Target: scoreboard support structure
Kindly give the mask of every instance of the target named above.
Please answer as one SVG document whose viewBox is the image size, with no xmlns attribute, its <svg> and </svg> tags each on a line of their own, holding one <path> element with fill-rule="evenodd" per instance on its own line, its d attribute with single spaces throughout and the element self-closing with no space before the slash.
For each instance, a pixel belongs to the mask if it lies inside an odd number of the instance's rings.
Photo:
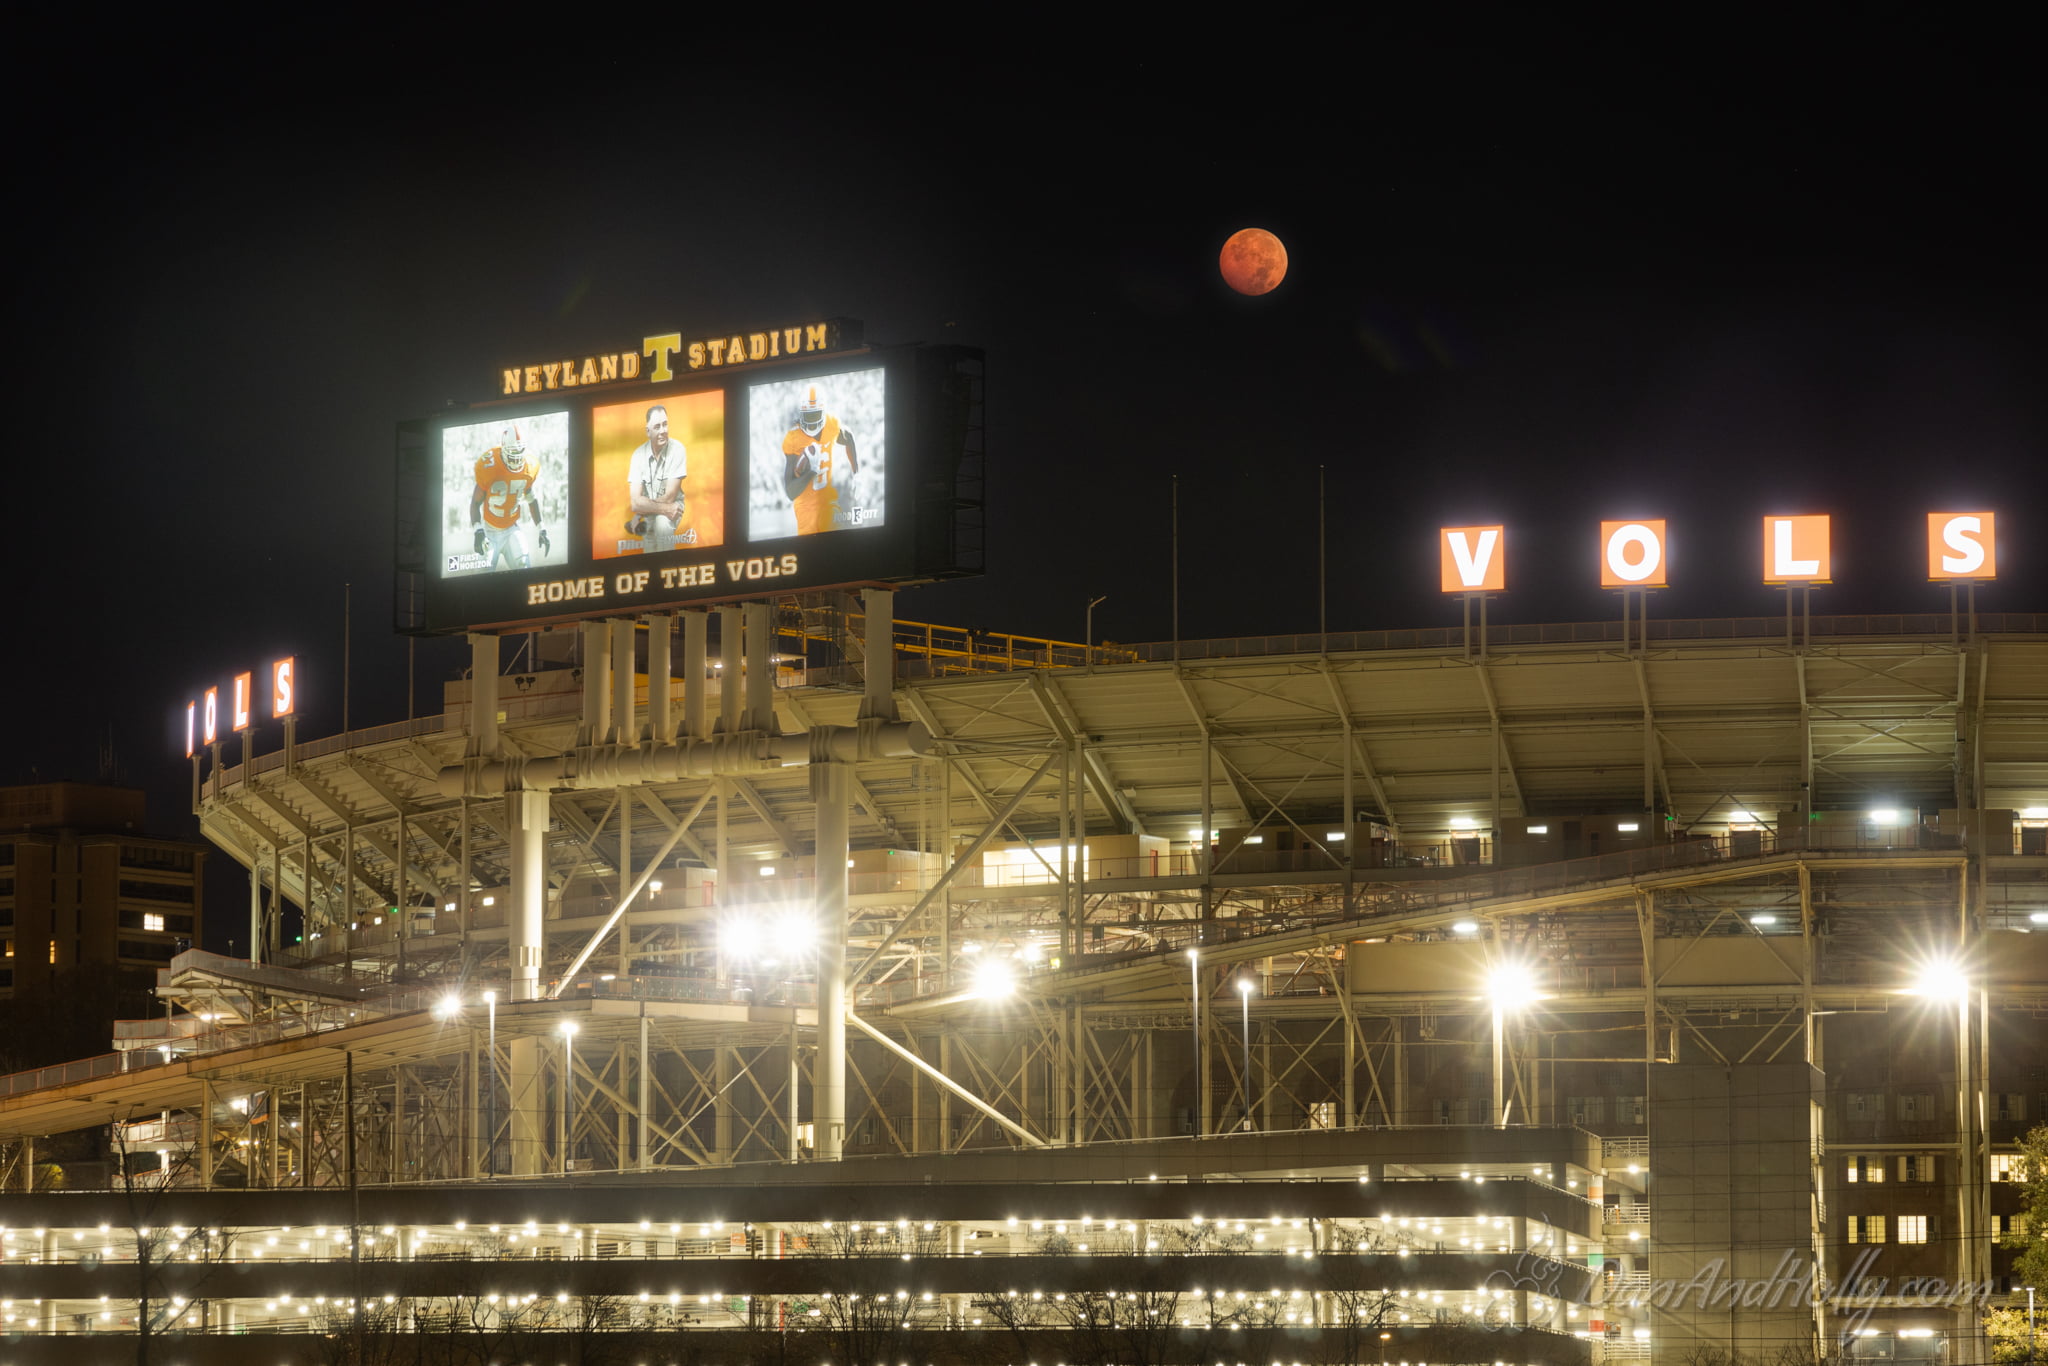
<svg viewBox="0 0 2048 1366">
<path fill-rule="evenodd" d="M 512 1002 L 559 998 L 645 890 L 671 844 L 655 856 L 557 980 L 543 984 L 545 862 L 550 790 L 624 787 L 681 776 L 733 777 L 779 768 L 808 765 L 814 804 L 819 1048 L 812 1089 L 816 1155 L 823 1161 L 842 1155 L 846 1125 L 846 984 L 852 765 L 856 760 L 918 756 L 928 752 L 932 736 L 922 723 L 898 721 L 894 710 L 893 591 L 869 588 L 864 595 L 868 665 L 860 714 L 854 726 L 820 725 L 793 735 L 779 732 L 773 711 L 773 608 L 763 600 L 721 607 L 720 715 L 707 731 L 702 703 L 707 661 L 705 610 L 647 614 L 650 716 L 645 741 L 634 721 L 634 636 L 641 623 L 631 616 L 584 622 L 582 710 L 575 747 L 558 755 L 515 757 L 500 750 L 496 691 L 499 636 L 472 632 L 472 696 L 463 763 L 440 770 L 437 783 L 444 795 L 505 800 L 512 861 L 507 920 Z M 683 621 L 684 732 L 674 731 L 670 634 L 678 614 Z M 537 1084 L 538 1053 L 513 1049 L 507 1085 L 514 1100 Z M 515 1131 L 510 1144 L 514 1175 L 536 1174 L 541 1144 Z M 938 1070 L 914 1059 L 915 1066 L 950 1085 Z"/>
</svg>

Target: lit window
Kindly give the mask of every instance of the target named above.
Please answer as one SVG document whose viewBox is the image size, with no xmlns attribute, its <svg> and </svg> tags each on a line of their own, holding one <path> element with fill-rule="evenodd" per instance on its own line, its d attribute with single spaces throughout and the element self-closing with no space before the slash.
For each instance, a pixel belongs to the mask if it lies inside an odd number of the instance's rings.
<svg viewBox="0 0 2048 1366">
<path fill-rule="evenodd" d="M 1886 1241 L 1885 1216 L 1881 1215 L 1848 1216 L 1848 1241 L 1852 1244 L 1864 1243 L 1881 1244 Z"/>
<path fill-rule="evenodd" d="M 2020 1178 L 2021 1161 L 2018 1154 L 1992 1154 L 1989 1159 L 1989 1180 L 1996 1182 L 2011 1182 Z"/>
<path fill-rule="evenodd" d="M 1925 1244 L 1928 1238 L 1928 1217 L 1924 1215 L 1899 1215 L 1897 1226 L 1897 1241 L 1903 1244 Z"/>
<path fill-rule="evenodd" d="M 55 940 L 51 939 L 48 943 L 48 962 L 54 965 L 57 961 L 57 945 Z"/>
<path fill-rule="evenodd" d="M 142 928 L 146 931 L 162 932 L 165 927 L 163 914 L 144 913 L 142 918 L 143 922 Z"/>
<path fill-rule="evenodd" d="M 1886 1173 L 1886 1158 L 1857 1155 L 1849 1157 L 1846 1175 L 1847 1182 L 1877 1184 L 1884 1182 Z"/>
</svg>

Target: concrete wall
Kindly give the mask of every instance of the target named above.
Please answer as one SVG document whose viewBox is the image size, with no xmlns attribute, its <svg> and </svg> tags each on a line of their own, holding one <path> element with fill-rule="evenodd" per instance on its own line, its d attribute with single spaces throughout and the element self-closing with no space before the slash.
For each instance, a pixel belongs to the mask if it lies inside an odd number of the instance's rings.
<svg viewBox="0 0 2048 1366">
<path fill-rule="evenodd" d="M 1812 1347 L 1817 1329 L 1810 1296 L 1819 1263 L 1814 1220 L 1824 1074 L 1802 1062 L 1763 1065 L 1679 1064 L 1652 1068 L 1650 1120 L 1651 1324 L 1656 1360 L 1681 1361 L 1696 1347 L 1712 1347 L 1760 1360 Z"/>
</svg>

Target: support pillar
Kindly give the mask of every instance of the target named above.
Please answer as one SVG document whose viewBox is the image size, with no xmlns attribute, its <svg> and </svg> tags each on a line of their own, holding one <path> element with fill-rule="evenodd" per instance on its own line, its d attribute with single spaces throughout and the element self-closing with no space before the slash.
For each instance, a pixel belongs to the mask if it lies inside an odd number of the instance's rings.
<svg viewBox="0 0 2048 1366">
<path fill-rule="evenodd" d="M 841 1157 L 846 1119 L 846 961 L 848 883 L 845 865 L 849 849 L 849 810 L 850 770 L 843 762 L 812 763 L 810 770 L 812 797 L 816 810 L 815 876 L 818 942 L 818 1050 L 813 1073 L 813 1117 L 818 1160 L 835 1161 Z"/>
<path fill-rule="evenodd" d="M 580 624 L 582 669 L 582 715 L 576 739 L 578 747 L 605 744 L 609 738 L 611 727 L 610 654 L 608 623 L 601 621 L 587 621 Z"/>
<path fill-rule="evenodd" d="M 608 736 L 609 742 L 629 748 L 638 748 L 640 731 L 637 721 L 635 679 L 635 623 L 631 618 L 609 621 L 611 696 L 611 723 Z"/>
<path fill-rule="evenodd" d="M 651 1082 L 652 1062 L 649 1046 L 649 1026 L 643 1001 L 639 1022 L 639 1043 L 637 1077 L 636 1118 L 636 1164 L 639 1170 L 644 1171 L 651 1169 L 650 1128 Z"/>
<path fill-rule="evenodd" d="M 773 630 L 771 605 L 765 602 L 747 602 L 742 609 L 745 625 L 745 704 L 741 724 L 743 730 L 776 731 L 773 709 L 774 666 L 772 656 Z"/>
<path fill-rule="evenodd" d="M 714 1049 L 714 1080 L 717 1090 L 714 1102 L 714 1161 L 720 1165 L 731 1165 L 735 1159 L 734 1146 L 735 1112 L 733 1092 L 733 1050 L 722 1045 Z"/>
<path fill-rule="evenodd" d="M 498 752 L 498 709 L 499 637 L 490 634 L 472 633 L 468 637 L 472 655 L 469 700 L 469 721 L 466 753 L 470 756 L 495 756 Z"/>
<path fill-rule="evenodd" d="M 670 743 L 676 738 L 672 704 L 672 648 L 673 614 L 655 613 L 647 617 L 648 736 L 654 744 Z M 698 695 L 701 701 L 701 678 L 698 685 Z"/>
<path fill-rule="evenodd" d="M 262 948 L 263 926 L 261 857 L 259 847 L 251 850 L 251 860 L 248 871 L 249 879 L 248 927 L 249 931 L 247 959 L 254 965 L 263 962 Z M 245 764 L 245 774 L 249 771 Z"/>
<path fill-rule="evenodd" d="M 708 614 L 702 610 L 686 610 L 681 615 L 683 630 L 683 733 L 688 739 L 708 738 L 705 717 L 707 658 Z"/>
<path fill-rule="evenodd" d="M 539 1040 L 529 1037 L 515 1037 L 503 1046 L 507 1056 L 506 1083 L 510 1112 L 509 1138 L 510 1174 L 516 1176 L 540 1175 L 544 1171 L 542 1094 Z"/>
<path fill-rule="evenodd" d="M 863 593 L 864 613 L 864 694 L 859 716 L 863 719 L 874 717 L 894 720 L 893 589 L 864 589 Z"/>
<path fill-rule="evenodd" d="M 545 845 L 550 818 L 549 797 L 545 791 L 514 790 L 506 795 L 508 823 L 511 836 L 511 883 L 506 913 L 507 943 L 511 977 L 509 996 L 512 1001 L 534 1000 L 539 994 L 539 979 L 544 947 Z"/>
<path fill-rule="evenodd" d="M 720 627 L 719 656 L 720 706 L 717 728 L 720 733 L 732 734 L 741 728 L 742 652 L 741 648 L 742 612 L 739 606 L 723 606 L 717 609 Z"/>
</svg>

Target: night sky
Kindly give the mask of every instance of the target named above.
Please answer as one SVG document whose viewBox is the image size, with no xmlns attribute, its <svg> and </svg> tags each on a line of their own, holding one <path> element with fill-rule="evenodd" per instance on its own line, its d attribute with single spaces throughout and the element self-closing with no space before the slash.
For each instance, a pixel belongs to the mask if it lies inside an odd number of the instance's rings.
<svg viewBox="0 0 2048 1366">
<path fill-rule="evenodd" d="M 1592 540 L 1600 517 L 1668 516 L 1676 586 L 1653 601 L 1659 617 L 1779 613 L 1783 596 L 1758 584 L 1758 519 L 1767 512 L 1833 512 L 1837 585 L 1815 594 L 1814 611 L 1931 612 L 1947 598 L 1924 580 L 1924 512 L 1989 507 L 2000 513 L 2002 580 L 1979 593 L 1982 610 L 2048 610 L 2033 522 L 2046 514 L 2037 98 L 2011 36 L 1857 18 L 1858 32 L 1578 28 L 1548 20 L 1434 36 L 1369 25 L 1215 37 L 1190 48 L 967 37 L 1025 17 L 966 11 L 895 44 L 847 45 L 797 21 L 716 44 L 541 36 L 482 49 L 406 36 L 377 49 L 235 36 L 174 35 L 184 57 L 57 32 L 14 59 L 80 75 L 34 103 L 17 87 L 11 396 L 28 438 L 12 460 L 14 607 L 4 779 L 98 778 L 108 737 L 120 776 L 151 788 L 153 822 L 185 834 L 182 703 L 281 652 L 299 655 L 307 737 L 339 727 L 343 583 L 354 583 L 352 724 L 404 716 L 406 644 L 390 632 L 394 424 L 496 394 L 498 366 L 831 315 L 864 319 L 871 342 L 960 341 L 988 349 L 991 529 L 987 578 L 907 593 L 903 617 L 1076 639 L 1093 595 L 1099 636 L 1140 641 L 1168 635 L 1168 480 L 1180 476 L 1184 636 L 1314 630 L 1317 466 L 1327 469 L 1332 629 L 1453 624 L 1457 605 L 1436 593 L 1435 527 L 1505 522 L 1511 580 L 1495 621 L 1572 621 L 1618 614 L 1597 583 Z M 1215 270 L 1223 238 L 1256 224 L 1285 239 L 1292 269 L 1274 295 L 1236 297 Z M 420 712 L 434 711 L 459 645 L 419 646 Z"/>
</svg>

